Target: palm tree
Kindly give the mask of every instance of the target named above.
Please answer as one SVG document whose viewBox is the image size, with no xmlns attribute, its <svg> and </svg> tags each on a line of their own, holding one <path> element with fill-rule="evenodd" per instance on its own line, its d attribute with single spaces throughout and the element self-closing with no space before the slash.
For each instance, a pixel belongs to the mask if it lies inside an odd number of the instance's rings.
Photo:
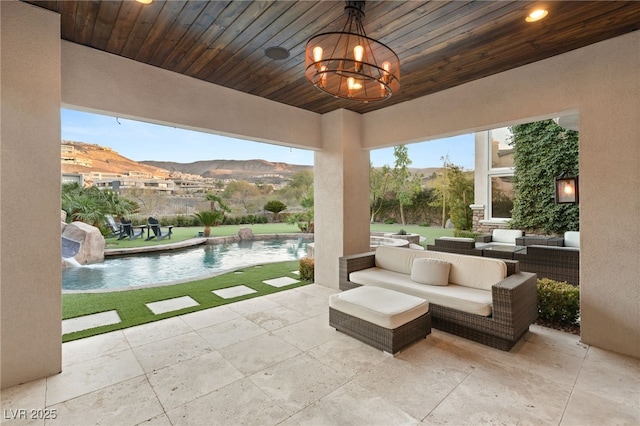
<svg viewBox="0 0 640 426">
<path fill-rule="evenodd" d="M 216 226 L 222 222 L 223 217 L 223 213 L 219 211 L 215 210 L 214 211 L 208 210 L 204 210 L 193 214 L 204 227 L 204 236 L 209 238 L 210 234 L 210 230 L 211 226 Z"/>
</svg>

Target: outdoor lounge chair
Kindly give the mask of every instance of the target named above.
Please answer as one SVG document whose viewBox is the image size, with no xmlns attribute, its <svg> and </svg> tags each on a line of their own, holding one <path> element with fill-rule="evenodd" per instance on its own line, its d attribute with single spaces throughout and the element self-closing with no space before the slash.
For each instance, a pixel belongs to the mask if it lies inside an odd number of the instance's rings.
<svg viewBox="0 0 640 426">
<path fill-rule="evenodd" d="M 128 237 L 131 240 L 140 237 L 141 239 L 145 228 L 141 227 L 133 227 L 131 220 L 121 220 L 121 228 L 120 235 L 117 240 L 121 240 Z"/>
<path fill-rule="evenodd" d="M 158 220 L 152 217 L 148 217 L 148 236 L 146 241 L 156 238 L 157 240 L 161 240 L 165 238 L 171 238 L 172 230 L 173 226 L 165 226 L 166 230 L 163 234 L 162 229 L 163 228 L 160 224 Z"/>
<path fill-rule="evenodd" d="M 118 224 L 115 220 L 112 215 L 105 215 L 105 221 L 107 226 L 111 232 L 112 233 L 105 238 L 109 238 L 117 236 L 120 236 L 122 231 L 121 224 Z"/>
</svg>

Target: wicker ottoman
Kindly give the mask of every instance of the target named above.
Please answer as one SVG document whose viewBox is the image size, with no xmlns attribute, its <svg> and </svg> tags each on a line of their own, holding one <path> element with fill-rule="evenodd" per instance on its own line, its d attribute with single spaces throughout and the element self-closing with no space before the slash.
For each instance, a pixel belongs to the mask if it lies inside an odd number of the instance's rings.
<svg viewBox="0 0 640 426">
<path fill-rule="evenodd" d="M 431 318 L 428 301 L 414 296 L 374 286 L 362 286 L 332 295 L 329 300 L 329 324 L 336 329 L 374 347 L 389 353 L 394 354 L 404 347 L 431 333 Z"/>
</svg>

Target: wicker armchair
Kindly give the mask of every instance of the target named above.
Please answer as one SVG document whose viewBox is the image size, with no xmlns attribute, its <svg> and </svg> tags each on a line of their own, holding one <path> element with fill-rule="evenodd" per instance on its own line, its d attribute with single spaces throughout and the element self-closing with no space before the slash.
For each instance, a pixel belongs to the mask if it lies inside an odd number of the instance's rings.
<svg viewBox="0 0 640 426">
<path fill-rule="evenodd" d="M 580 284 L 580 264 L 579 266 L 580 255 L 579 248 L 573 247 L 543 246 L 532 245 L 526 248 L 526 251 L 519 253 L 515 253 L 515 259 L 520 262 L 520 269 L 524 271 L 537 273 L 538 278 L 547 278 L 558 281 L 565 281 L 576 286 Z"/>
</svg>

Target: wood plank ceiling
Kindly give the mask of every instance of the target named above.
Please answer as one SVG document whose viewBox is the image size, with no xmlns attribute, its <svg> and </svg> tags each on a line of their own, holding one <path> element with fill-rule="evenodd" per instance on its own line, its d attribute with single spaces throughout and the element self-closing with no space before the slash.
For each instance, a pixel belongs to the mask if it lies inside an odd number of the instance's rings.
<svg viewBox="0 0 640 426">
<path fill-rule="evenodd" d="M 387 101 L 364 103 L 336 99 L 318 90 L 306 81 L 304 51 L 307 40 L 316 33 L 341 29 L 344 23 L 343 1 L 197 1 L 155 0 L 148 6 L 131 0 L 115 1 L 25 1 L 34 5 L 58 12 L 61 16 L 61 37 L 67 40 L 230 88 L 322 114 L 340 108 L 364 113 L 426 95 L 640 29 L 640 4 L 636 1 L 546 1 L 549 14 L 544 20 L 534 23 L 525 23 L 525 16 L 539 1 L 370 1 L 366 3 L 364 23 L 367 35 L 384 43 L 398 54 L 401 65 L 401 89 Z M 291 53 L 289 59 L 273 60 L 265 56 L 265 49 L 272 46 L 283 47 Z"/>
</svg>

